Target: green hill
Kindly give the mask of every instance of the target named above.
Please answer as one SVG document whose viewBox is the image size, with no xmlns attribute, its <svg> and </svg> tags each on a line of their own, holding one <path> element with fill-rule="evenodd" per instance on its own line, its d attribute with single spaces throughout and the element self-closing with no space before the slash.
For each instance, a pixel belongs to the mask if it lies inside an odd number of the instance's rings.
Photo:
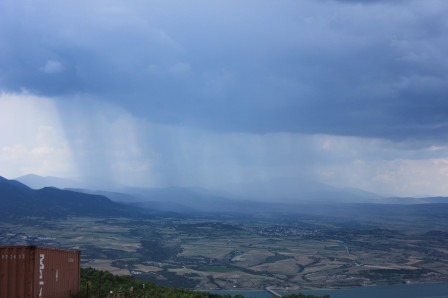
<svg viewBox="0 0 448 298">
<path fill-rule="evenodd" d="M 108 297 L 124 298 L 125 297 L 156 297 L 197 298 L 207 297 L 209 298 L 216 297 L 231 298 L 231 295 L 227 294 L 222 295 L 179 288 L 171 288 L 159 286 L 149 281 L 142 281 L 134 279 L 132 276 L 118 276 L 106 271 L 101 271 L 91 268 L 83 268 L 81 271 L 81 292 L 79 298 Z M 298 294 L 291 294 L 283 297 L 294 298 L 319 298 L 319 296 Z M 244 296 L 240 295 L 236 295 L 235 298 L 243 298 Z M 327 295 L 321 298 L 327 298 L 331 297 Z"/>
</svg>

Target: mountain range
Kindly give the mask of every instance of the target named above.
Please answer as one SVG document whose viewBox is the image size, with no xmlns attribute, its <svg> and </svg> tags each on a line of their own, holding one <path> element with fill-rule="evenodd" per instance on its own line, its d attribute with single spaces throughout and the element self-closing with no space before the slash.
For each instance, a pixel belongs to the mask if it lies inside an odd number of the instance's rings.
<svg viewBox="0 0 448 298">
<path fill-rule="evenodd" d="M 65 189 L 79 190 L 90 193 L 108 194 L 120 201 L 150 201 L 159 200 L 163 201 L 174 200 L 179 203 L 188 200 L 192 197 L 214 197 L 243 200 L 290 203 L 305 202 L 329 202 L 352 203 L 375 203 L 384 198 L 377 194 L 353 188 L 340 188 L 321 183 L 305 178 L 296 179 L 286 178 L 281 178 L 223 185 L 213 189 L 206 189 L 198 187 L 181 187 L 147 188 L 128 187 L 96 178 L 77 178 L 69 179 L 50 176 L 46 177 L 30 174 L 16 178 L 16 180 L 32 188 L 37 189 L 50 186 Z"/>
<path fill-rule="evenodd" d="M 26 216 L 49 217 L 54 218 L 68 216 L 117 216 L 129 213 L 128 207 L 118 203 L 114 202 L 105 196 L 88 194 L 66 190 L 62 190 L 54 187 L 46 187 L 36 190 L 16 180 L 10 180 L 0 177 L 0 216 L 3 218 L 18 218 Z"/>
<path fill-rule="evenodd" d="M 53 187 L 46 187 L 39 189 L 33 189 L 17 180 L 10 180 L 0 177 L 0 218 L 18 219 L 25 217 L 50 217 L 54 218 L 68 216 L 145 216 L 156 213 L 196 214 L 201 215 L 228 215 L 232 214 L 240 217 L 256 216 L 299 216 L 303 218 L 310 216 L 341 218 L 353 218 L 378 215 L 399 216 L 403 214 L 417 216 L 446 216 L 448 211 L 447 198 L 441 197 L 422 198 L 418 199 L 410 198 L 388 198 L 390 204 L 382 204 L 383 199 L 375 198 L 376 202 L 362 201 L 362 196 L 358 196 L 358 202 L 330 200 L 335 195 L 331 188 L 324 190 L 328 195 L 328 201 L 320 201 L 300 200 L 289 202 L 258 201 L 244 197 L 228 197 L 226 193 L 216 192 L 198 188 L 185 188 L 179 187 L 146 189 L 142 188 L 124 188 L 124 192 L 119 192 L 83 189 L 61 189 Z M 352 190 L 351 195 L 357 195 Z"/>
<path fill-rule="evenodd" d="M 129 187 L 98 178 L 77 178 L 69 179 L 49 176 L 45 177 L 31 174 L 16 178 L 16 180 L 34 189 L 40 189 L 46 187 L 53 187 L 91 194 L 106 196 L 114 201 L 128 203 L 145 203 L 152 202 L 154 208 L 162 210 L 181 211 L 210 204 L 211 200 L 217 202 L 225 200 L 236 201 L 249 201 L 293 204 L 312 203 L 364 203 L 397 204 L 446 203 L 447 199 L 443 197 L 424 197 L 420 198 L 410 197 L 387 197 L 355 188 L 339 188 L 305 178 L 296 179 L 286 178 L 280 178 L 222 185 L 214 189 L 207 189 L 196 187 L 165 187 L 153 188 Z"/>
<path fill-rule="evenodd" d="M 51 176 L 41 176 L 33 174 L 28 174 L 14 179 L 34 189 L 40 189 L 46 187 L 54 187 L 62 189 L 69 188 L 80 188 L 96 190 L 100 189 L 103 190 L 116 190 L 123 186 L 116 183 L 112 183 L 104 179 L 99 178 L 95 177 L 85 177 L 63 178 Z"/>
</svg>

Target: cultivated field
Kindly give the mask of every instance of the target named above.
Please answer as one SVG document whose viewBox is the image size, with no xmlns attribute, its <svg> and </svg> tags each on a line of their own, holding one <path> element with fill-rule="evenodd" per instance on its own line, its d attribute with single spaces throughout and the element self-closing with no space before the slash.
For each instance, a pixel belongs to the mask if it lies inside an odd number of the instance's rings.
<svg viewBox="0 0 448 298">
<path fill-rule="evenodd" d="M 0 245 L 25 245 L 29 244 L 59 247 L 82 250 L 82 266 L 106 270 L 116 274 L 131 274 L 138 278 L 150 280 L 163 285 L 205 289 L 261 289 L 268 286 L 279 289 L 329 288 L 394 283 L 448 281 L 448 233 L 424 230 L 395 231 L 390 229 L 365 229 L 341 228 L 328 222 L 316 229 L 316 221 L 311 229 L 305 225 L 257 221 L 221 220 L 201 218 L 190 219 L 171 217 L 141 219 L 119 218 L 87 218 L 76 217 L 53 221 L 43 221 L 39 219 L 29 219 L 20 224 L 0 223 Z"/>
</svg>

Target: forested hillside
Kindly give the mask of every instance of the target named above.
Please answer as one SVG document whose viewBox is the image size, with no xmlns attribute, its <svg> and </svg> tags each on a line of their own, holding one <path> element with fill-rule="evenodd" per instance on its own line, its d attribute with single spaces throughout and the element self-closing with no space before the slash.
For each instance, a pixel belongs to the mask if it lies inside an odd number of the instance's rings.
<svg viewBox="0 0 448 298">
<path fill-rule="evenodd" d="M 109 297 L 119 298 L 136 297 L 176 297 L 181 298 L 186 297 L 190 298 L 215 297 L 231 298 L 231 295 L 227 294 L 223 295 L 184 289 L 180 288 L 171 288 L 158 286 L 151 282 L 137 280 L 130 276 L 118 276 L 106 271 L 101 271 L 91 268 L 81 269 L 81 289 L 80 298 Z M 293 294 L 282 297 L 295 298 L 319 298 L 319 296 L 298 294 Z M 236 298 L 242 298 L 242 295 L 235 295 Z M 321 298 L 327 298 L 331 297 L 327 295 Z"/>
</svg>

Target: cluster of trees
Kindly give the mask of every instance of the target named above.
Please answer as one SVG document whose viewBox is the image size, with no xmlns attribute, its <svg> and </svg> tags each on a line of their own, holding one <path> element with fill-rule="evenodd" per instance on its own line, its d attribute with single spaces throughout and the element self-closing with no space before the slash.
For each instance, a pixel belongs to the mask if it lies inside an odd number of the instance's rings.
<svg viewBox="0 0 448 298">
<path fill-rule="evenodd" d="M 130 276 L 118 276 L 106 271 L 101 271 L 91 268 L 81 268 L 81 285 L 80 298 L 112 297 L 117 298 L 140 297 L 186 297 L 190 298 L 213 297 L 223 297 L 223 296 L 183 289 L 173 288 L 169 288 L 155 285 L 153 282 L 137 280 Z"/>
<path fill-rule="evenodd" d="M 156 297 L 160 298 L 164 297 L 187 298 L 232 298 L 229 294 L 220 295 L 179 288 L 171 288 L 158 286 L 151 282 L 147 281 L 136 280 L 131 276 L 118 276 L 106 271 L 101 271 L 91 268 L 81 268 L 81 290 L 79 298 L 94 298 L 98 297 L 103 298 L 127 298 L 133 297 L 137 298 Z M 311 295 L 304 295 L 299 293 L 283 296 L 289 298 L 318 298 L 317 296 Z M 234 298 L 245 298 L 241 295 L 235 295 Z M 330 298 L 327 294 L 321 298 Z"/>
</svg>

